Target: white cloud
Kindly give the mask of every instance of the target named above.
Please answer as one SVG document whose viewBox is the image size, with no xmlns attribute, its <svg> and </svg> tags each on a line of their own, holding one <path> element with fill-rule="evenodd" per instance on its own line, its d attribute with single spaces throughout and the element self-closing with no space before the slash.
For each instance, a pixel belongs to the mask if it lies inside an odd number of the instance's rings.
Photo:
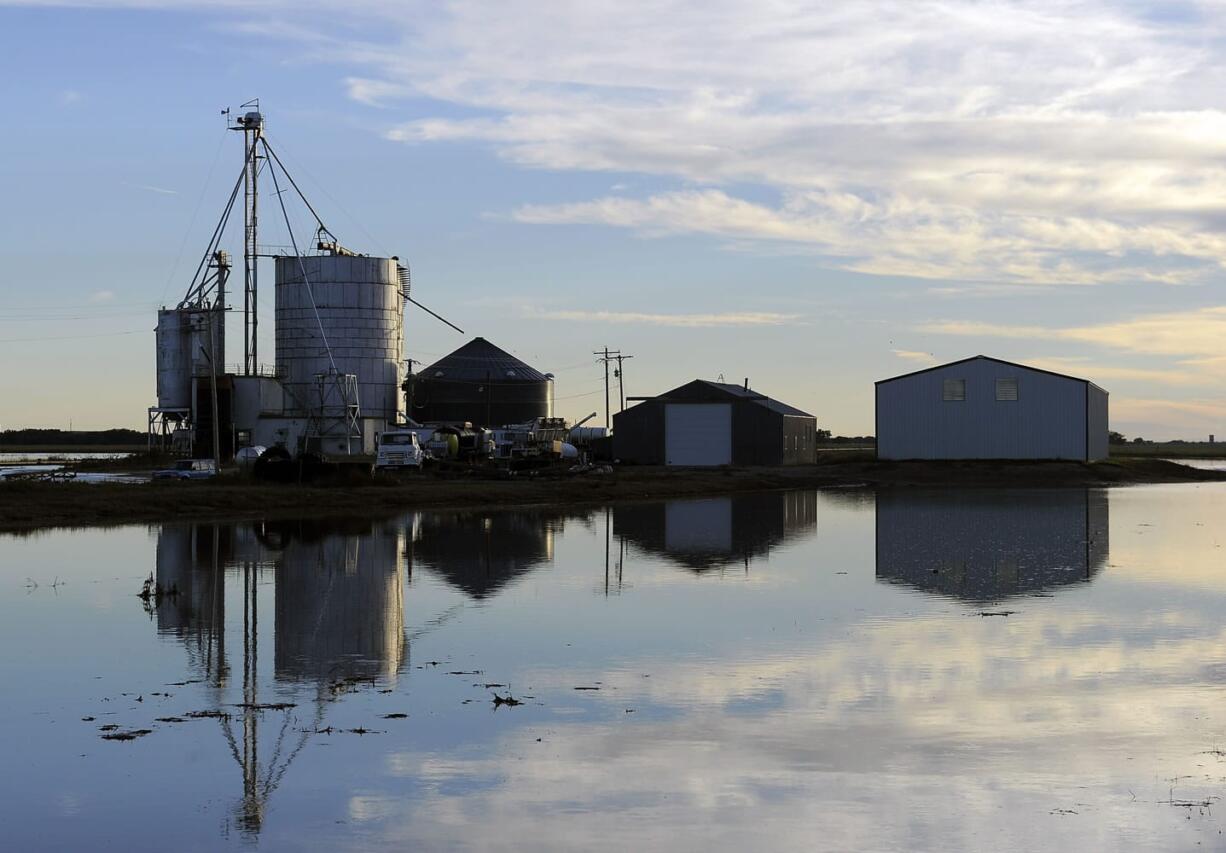
<svg viewBox="0 0 1226 853">
<path fill-rule="evenodd" d="M 662 193 L 642 200 L 613 196 L 581 203 L 523 206 L 512 214 L 517 221 L 535 224 L 599 224 L 632 228 L 649 237 L 680 233 L 704 233 L 732 239 L 750 238 L 810 247 L 813 252 L 841 259 L 841 267 L 861 273 L 1043 284 L 1090 284 L 1142 280 L 1180 283 L 1195 280 L 1226 255 L 1226 238 L 1188 236 L 1168 228 L 1152 226 L 1128 228 L 1103 221 L 1064 217 L 997 217 L 961 209 L 895 200 L 884 206 L 844 193 L 790 192 L 779 207 L 745 201 L 715 189 Z M 1098 269 L 1071 258 L 1075 253 L 1095 252 L 1121 257 L 1121 261 Z M 1150 266 L 1154 258 L 1179 256 L 1181 263 L 1171 268 Z M 1129 251 L 1144 253 L 1148 261 L 1122 260 Z"/>
<path fill-rule="evenodd" d="M 1190 430 L 1221 435 L 1226 421 L 1226 401 L 1198 399 L 1180 401 L 1163 399 L 1125 398 L 1117 399 L 1113 397 L 1111 401 L 1111 423 L 1127 423 L 1144 425 L 1144 430 L 1158 430 L 1165 434 L 1188 437 Z"/>
<path fill-rule="evenodd" d="M 178 191 L 171 189 L 145 184 L 141 184 L 124 181 L 122 185 L 138 189 L 164 195 L 178 195 Z"/>
<path fill-rule="evenodd" d="M 923 366 L 929 366 L 937 363 L 937 360 L 932 353 L 899 349 L 893 349 L 892 353 L 897 357 L 904 360 L 911 361 Z"/>
<path fill-rule="evenodd" d="M 350 98 L 366 105 L 376 107 L 385 107 L 388 102 L 405 96 L 411 93 L 409 87 L 383 80 L 375 80 L 357 77 L 346 78 L 347 93 Z"/>
<path fill-rule="evenodd" d="M 101 304 L 111 302 L 115 299 L 115 292 L 104 289 L 96 291 L 89 296 L 87 300 L 88 304 Z"/>
<path fill-rule="evenodd" d="M 1214 306 L 1189 311 L 1165 313 L 1139 317 L 1129 320 L 1088 326 L 1064 328 L 961 321 L 940 321 L 919 326 L 921 331 L 937 334 L 1020 339 L 1055 339 L 1081 342 L 1140 354 L 1187 357 L 1184 364 L 1196 367 L 1224 367 L 1221 357 L 1223 342 L 1226 338 L 1226 306 Z"/>
<path fill-rule="evenodd" d="M 649 173 L 698 185 L 641 199 L 605 198 L 552 206 L 525 206 L 514 214 L 523 222 L 600 223 L 655 234 L 694 232 L 808 246 L 848 269 L 876 274 L 1053 284 L 1090 284 L 1121 281 L 1194 282 L 1220 268 L 1226 243 L 1208 233 L 1226 198 L 1226 115 L 1203 93 L 1222 76 L 1210 39 L 1223 30 L 1220 10 L 1201 6 L 1195 28 L 1107 3 L 859 3 L 844 7 L 779 1 L 768 12 L 740 4 L 626 4 L 548 9 L 527 3 L 455 4 L 447 18 L 423 29 L 432 58 L 382 57 L 387 78 L 413 82 L 419 93 L 475 111 L 470 117 L 427 116 L 401 124 L 390 138 L 419 143 L 470 139 L 487 143 L 513 162 L 537 168 Z M 729 188 L 746 182 L 777 192 L 778 202 L 754 200 Z"/>
<path fill-rule="evenodd" d="M 1170 16 L 1163 5 L 1119 4 L 1106 0 L 1007 2 L 868 0 L 850 5 L 777 0 L 765 8 L 732 0 L 555 4 L 516 0 L 495 4 L 466 0 L 446 4 L 357 0 L 347 7 L 347 28 L 337 30 L 328 3 L 277 0 L 172 2 L 167 0 L 78 0 L 70 5 L 216 8 L 231 16 L 233 29 L 298 42 L 303 55 L 353 68 L 346 80 L 350 98 L 384 108 L 403 98 L 438 106 L 390 127 L 388 137 L 410 143 L 473 141 L 487 144 L 510 162 L 532 168 L 648 174 L 681 185 L 636 199 L 615 197 L 521 207 L 513 214 L 523 222 L 595 222 L 651 234 L 702 233 L 792 251 L 801 246 L 846 269 L 867 273 L 1010 284 L 1190 283 L 1204 281 L 1221 269 L 1226 248 L 1215 222 L 1226 210 L 1226 113 L 1213 96 L 1226 82 L 1220 46 L 1226 30 L 1226 7 L 1206 2 Z"/>
<path fill-rule="evenodd" d="M 523 310 L 520 315 L 535 319 L 580 322 L 627 324 L 694 328 L 701 327 L 758 326 L 799 325 L 803 315 L 786 313 L 758 312 L 691 313 L 682 314 L 580 310 L 537 310 Z"/>
</svg>

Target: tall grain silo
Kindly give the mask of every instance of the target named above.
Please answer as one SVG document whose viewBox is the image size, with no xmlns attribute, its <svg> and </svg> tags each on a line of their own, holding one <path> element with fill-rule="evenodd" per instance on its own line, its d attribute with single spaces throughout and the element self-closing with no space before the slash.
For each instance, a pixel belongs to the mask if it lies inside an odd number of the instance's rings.
<svg viewBox="0 0 1226 853">
<path fill-rule="evenodd" d="M 401 289 L 396 259 L 337 254 L 333 255 L 276 257 L 275 264 L 276 365 L 293 408 L 306 415 L 318 404 L 319 393 L 316 375 L 328 374 L 334 363 L 337 373 L 357 375 L 361 417 L 399 421 L 402 408 L 399 390 L 402 369 L 404 297 Z"/>
<path fill-rule="evenodd" d="M 553 379 L 481 337 L 478 337 L 418 373 L 411 386 L 412 411 L 409 416 L 419 422 L 467 422 L 486 427 L 525 423 L 539 417 L 552 417 Z"/>
</svg>

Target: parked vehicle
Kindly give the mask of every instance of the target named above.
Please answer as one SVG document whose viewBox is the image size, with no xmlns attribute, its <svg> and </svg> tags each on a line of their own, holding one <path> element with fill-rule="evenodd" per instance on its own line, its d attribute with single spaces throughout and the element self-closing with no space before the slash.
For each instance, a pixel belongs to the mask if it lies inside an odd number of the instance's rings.
<svg viewBox="0 0 1226 853">
<path fill-rule="evenodd" d="M 397 430 L 383 433 L 378 438 L 375 466 L 376 471 L 390 471 L 421 470 L 425 456 L 416 431 L 410 430 Z"/>
<path fill-rule="evenodd" d="M 156 470 L 152 473 L 153 479 L 198 479 L 215 477 L 217 473 L 215 461 L 211 459 L 186 459 L 176 461 L 171 468 Z"/>
</svg>

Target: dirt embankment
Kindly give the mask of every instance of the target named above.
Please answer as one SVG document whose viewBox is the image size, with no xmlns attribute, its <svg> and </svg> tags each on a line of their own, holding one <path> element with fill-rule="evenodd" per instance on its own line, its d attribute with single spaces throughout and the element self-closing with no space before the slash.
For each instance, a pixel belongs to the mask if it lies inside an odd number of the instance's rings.
<svg viewBox="0 0 1226 853">
<path fill-rule="evenodd" d="M 208 481 L 88 484 L 84 483 L 0 482 L 0 530 L 29 530 L 38 528 L 148 522 L 335 516 L 384 517 L 409 508 L 491 508 L 551 504 L 601 504 L 618 501 L 712 496 L 763 490 L 860 486 L 883 488 L 916 486 L 983 487 L 1089 487 L 1128 484 L 1226 480 L 1226 472 L 1195 469 L 1162 460 L 1125 460 L 1085 464 L 1073 462 L 879 462 L 869 459 L 843 459 L 810 466 L 716 470 L 649 468 L 622 468 L 612 473 L 500 480 L 470 478 L 446 479 L 424 476 L 338 485 L 267 484 L 233 476 Z"/>
</svg>

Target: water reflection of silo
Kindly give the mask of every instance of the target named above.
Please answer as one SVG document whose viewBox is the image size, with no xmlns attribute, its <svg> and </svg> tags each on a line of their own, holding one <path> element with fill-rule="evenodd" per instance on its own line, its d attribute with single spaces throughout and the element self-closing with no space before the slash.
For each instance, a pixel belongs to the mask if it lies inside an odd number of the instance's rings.
<svg viewBox="0 0 1226 853">
<path fill-rule="evenodd" d="M 208 671 L 225 674 L 224 650 L 225 588 L 224 556 L 231 540 L 232 527 L 193 524 L 189 525 L 166 525 L 160 528 L 156 544 L 155 579 L 160 588 L 172 592 L 156 602 L 156 619 L 158 632 L 180 637 L 197 664 L 204 666 Z"/>
<path fill-rule="evenodd" d="M 473 598 L 483 599 L 496 593 L 511 581 L 552 559 L 554 532 L 563 521 L 562 515 L 527 511 L 486 513 L 474 512 L 429 513 L 419 516 L 409 548 L 410 569 L 421 564 Z"/>
<path fill-rule="evenodd" d="M 673 562 L 697 572 L 740 564 L 746 565 L 787 540 L 816 528 L 818 495 L 815 491 L 782 491 L 705 499 L 617 505 L 613 510 L 614 534 L 646 551 L 662 555 Z"/>
<path fill-rule="evenodd" d="M 361 533 L 347 532 L 290 537 L 284 544 L 276 563 L 275 602 L 275 669 L 278 679 L 320 681 L 348 677 L 393 677 L 399 670 L 405 656 L 403 585 L 399 567 L 402 537 L 395 528 L 367 527 Z"/>
<path fill-rule="evenodd" d="M 973 602 L 985 602 L 1090 580 L 1107 562 L 1109 543 L 1108 499 L 1105 491 L 1080 489 L 990 490 L 971 491 L 900 489 L 878 493 L 876 514 L 877 550 L 876 574 L 879 581 L 903 584 Z"/>
</svg>

